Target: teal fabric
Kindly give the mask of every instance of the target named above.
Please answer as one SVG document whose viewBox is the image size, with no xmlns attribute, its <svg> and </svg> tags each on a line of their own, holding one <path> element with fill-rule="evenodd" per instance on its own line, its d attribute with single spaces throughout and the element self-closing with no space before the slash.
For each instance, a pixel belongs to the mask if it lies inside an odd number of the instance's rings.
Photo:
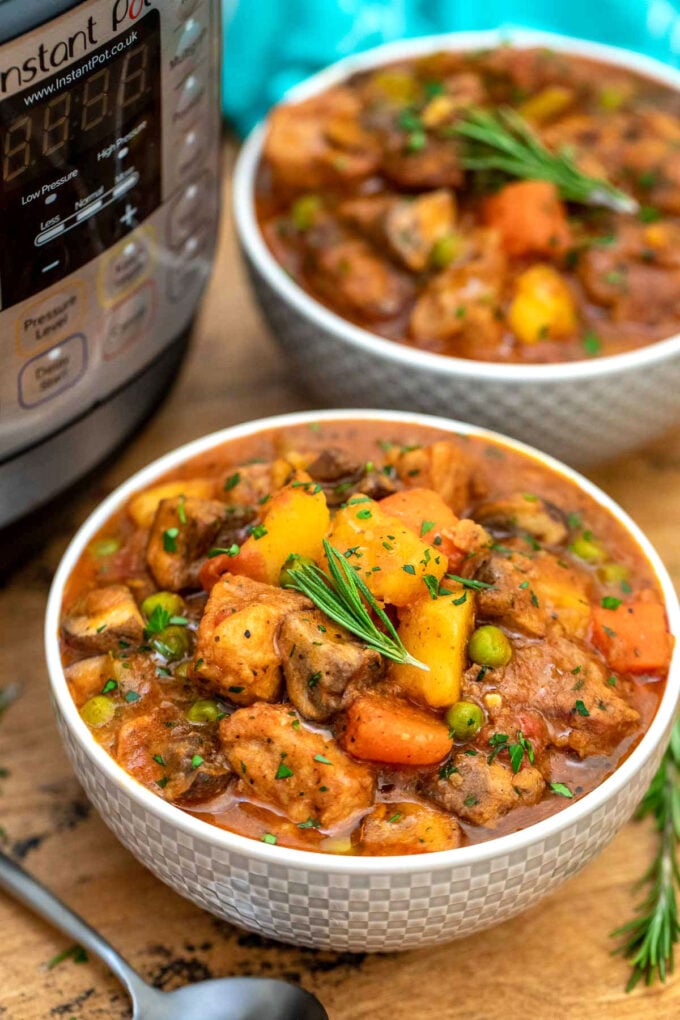
<svg viewBox="0 0 680 1020">
<path fill-rule="evenodd" d="M 224 112 L 240 133 L 246 133 L 291 86 L 338 58 L 392 40 L 446 31 L 525 27 L 564 33 L 637 50 L 680 67 L 680 0 L 485 0 L 478 4 L 456 0 L 237 0 L 225 0 L 225 42 L 223 64 Z"/>
</svg>

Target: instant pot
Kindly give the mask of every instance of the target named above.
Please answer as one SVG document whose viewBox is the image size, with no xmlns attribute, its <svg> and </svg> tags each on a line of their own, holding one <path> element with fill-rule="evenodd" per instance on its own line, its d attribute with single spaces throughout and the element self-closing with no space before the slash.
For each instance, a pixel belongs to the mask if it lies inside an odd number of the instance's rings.
<svg viewBox="0 0 680 1020">
<path fill-rule="evenodd" d="M 220 0 L 0 0 L 0 529 L 47 501 L 94 466 L 138 425 L 166 391 L 184 353 L 191 324 L 212 264 L 218 215 Z"/>
</svg>

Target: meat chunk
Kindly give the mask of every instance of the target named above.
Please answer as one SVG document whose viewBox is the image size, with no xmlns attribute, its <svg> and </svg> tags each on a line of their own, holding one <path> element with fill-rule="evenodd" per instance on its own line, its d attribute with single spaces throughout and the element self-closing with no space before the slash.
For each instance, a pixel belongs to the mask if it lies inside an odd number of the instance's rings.
<svg viewBox="0 0 680 1020">
<path fill-rule="evenodd" d="M 118 735 L 115 756 L 121 766 L 141 783 L 166 800 L 184 806 L 194 806 L 212 799 L 224 791 L 233 778 L 222 753 L 215 730 L 192 728 L 173 706 L 160 707 L 155 713 L 140 714 L 122 724 Z"/>
<path fill-rule="evenodd" d="M 459 516 L 469 504 L 473 493 L 473 464 L 461 446 L 451 440 L 442 440 L 423 447 L 394 449 L 388 453 L 388 458 L 394 465 L 400 478 L 408 485 L 434 490 L 451 508 Z"/>
<path fill-rule="evenodd" d="M 386 135 L 381 160 L 381 170 L 386 177 L 398 186 L 410 190 L 424 190 L 440 188 L 456 188 L 462 184 L 464 175 L 457 146 L 449 139 L 439 139 L 433 134 L 428 137 L 427 145 L 417 151 L 409 151 L 406 135 L 401 131 L 391 131 Z"/>
<path fill-rule="evenodd" d="M 557 634 L 553 634 L 539 643 L 515 643 L 514 655 L 508 666 L 486 674 L 480 689 L 493 689 L 501 695 L 503 707 L 519 712 L 526 710 L 540 713 L 548 724 L 549 742 L 555 746 L 570 748 L 580 756 L 609 754 L 639 723 L 639 715 L 607 680 L 608 672 L 600 661 L 593 657 L 584 645 Z"/>
<path fill-rule="evenodd" d="M 308 822 L 327 830 L 371 806 L 374 780 L 370 769 L 354 761 L 341 750 L 333 740 L 301 726 L 297 714 L 286 706 L 260 703 L 240 710 L 220 722 L 220 735 L 223 749 L 231 766 L 250 797 L 282 813 L 296 823 Z"/>
<path fill-rule="evenodd" d="M 305 718 L 319 722 L 329 721 L 342 706 L 348 686 L 370 685 L 383 675 L 383 661 L 379 653 L 355 641 L 345 629 L 334 623 L 319 611 L 302 610 L 288 614 L 282 623 L 278 639 L 278 646 L 281 656 L 288 694 L 295 707 Z"/>
<path fill-rule="evenodd" d="M 351 200 L 343 204 L 340 211 L 344 218 L 381 246 L 387 246 L 394 257 L 408 269 L 419 273 L 427 268 L 433 248 L 437 241 L 451 234 L 454 230 L 456 210 L 454 195 L 445 188 L 408 199 L 398 198 L 394 196 L 376 196 Z"/>
<path fill-rule="evenodd" d="M 477 607 L 479 618 L 498 621 L 510 629 L 536 637 L 544 636 L 557 622 L 568 635 L 585 636 L 590 616 L 590 580 L 584 572 L 578 571 L 547 551 L 529 552 L 530 545 L 526 544 L 521 552 L 521 542 L 513 539 L 507 546 L 484 553 L 467 561 L 462 568 L 465 574 L 493 587 L 478 592 Z"/>
<path fill-rule="evenodd" d="M 102 652 L 117 648 L 121 639 L 136 644 L 142 643 L 144 622 L 130 589 L 121 583 L 94 589 L 87 593 L 64 618 L 62 624 L 64 636 L 70 646 L 86 652 Z"/>
<path fill-rule="evenodd" d="M 166 590 L 177 591 L 192 587 L 199 587 L 198 575 L 203 557 L 214 543 L 225 516 L 225 507 L 223 503 L 212 500 L 204 500 L 180 496 L 172 499 L 162 500 L 159 505 L 151 528 L 147 549 L 147 564 L 159 587 Z"/>
<path fill-rule="evenodd" d="M 459 258 L 448 268 L 431 279 L 419 296 L 412 311 L 409 327 L 411 336 L 421 344 L 443 353 L 456 354 L 458 345 L 471 341 L 489 347 L 496 347 L 503 333 L 503 322 L 497 311 L 505 276 L 507 259 L 499 245 L 497 234 L 488 230 L 477 230 L 467 237 Z"/>
<path fill-rule="evenodd" d="M 64 671 L 68 686 L 75 703 L 79 708 L 92 697 L 101 693 L 103 687 L 108 679 L 113 677 L 112 671 L 115 659 L 109 655 L 99 655 L 78 661 L 67 667 Z"/>
<path fill-rule="evenodd" d="M 361 105 L 358 97 L 350 88 L 339 86 L 300 103 L 275 107 L 270 116 L 264 151 L 275 177 L 280 183 L 293 189 L 314 188 L 358 180 L 372 173 L 377 166 L 379 155 L 375 139 L 360 125 Z"/>
<path fill-rule="evenodd" d="M 529 493 L 516 493 L 502 499 L 486 502 L 477 507 L 475 511 L 475 518 L 486 527 L 504 534 L 522 533 L 530 535 L 541 543 L 552 546 L 562 544 L 569 537 L 565 514 L 555 505 Z"/>
<path fill-rule="evenodd" d="M 541 799 L 546 783 L 537 768 L 527 764 L 516 773 L 496 759 L 489 764 L 487 756 L 480 753 L 473 756 L 462 753 L 457 755 L 452 766 L 446 765 L 437 776 L 426 778 L 421 785 L 421 792 L 440 807 L 474 824 L 494 829 L 501 817 L 516 807 L 536 804 Z"/>
<path fill-rule="evenodd" d="M 409 277 L 379 255 L 370 245 L 360 238 L 345 237 L 341 236 L 328 241 L 323 240 L 310 252 L 308 274 L 310 281 L 321 296 L 343 313 L 378 321 L 392 318 L 402 311 L 412 296 L 413 284 Z"/>
<path fill-rule="evenodd" d="M 461 834 L 459 824 L 449 815 L 426 805 L 412 802 L 398 803 L 378 803 L 361 822 L 359 845 L 362 854 L 378 856 L 407 855 L 426 852 L 433 852 L 456 848 L 460 845 Z"/>
<path fill-rule="evenodd" d="M 277 646 L 278 631 L 286 616 L 293 611 L 312 607 L 307 599 L 297 593 L 226 573 L 212 587 L 198 630 L 195 672 L 214 690 L 238 704 L 247 705 L 258 700 L 273 701 L 279 696 L 282 680 L 281 655 Z"/>
</svg>

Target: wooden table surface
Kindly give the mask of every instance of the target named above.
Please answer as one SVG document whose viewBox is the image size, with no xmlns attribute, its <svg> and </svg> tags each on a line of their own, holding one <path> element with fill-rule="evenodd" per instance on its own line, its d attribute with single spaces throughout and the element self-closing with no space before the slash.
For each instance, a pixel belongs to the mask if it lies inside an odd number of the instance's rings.
<svg viewBox="0 0 680 1020">
<path fill-rule="evenodd" d="M 68 540 L 82 520 L 110 490 L 137 469 L 176 445 L 218 428 L 250 418 L 309 407 L 309 399 L 287 379 L 283 360 L 257 314 L 237 255 L 229 212 L 229 186 L 227 177 L 223 229 L 215 273 L 196 328 L 192 347 L 177 384 L 160 410 L 117 458 L 60 509 L 51 536 L 24 559 L 0 592 L 0 687 L 18 681 L 23 693 L 0 720 L 0 838 L 3 846 L 115 943 L 143 976 L 164 989 L 209 976 L 260 974 L 299 982 L 320 996 L 333 1020 L 415 1020 L 482 1020 L 509 1015 L 572 1020 L 626 1020 L 648 1017 L 665 1020 L 680 1016 L 680 978 L 625 996 L 627 964 L 610 954 L 609 931 L 628 917 L 634 900 L 630 887 L 649 862 L 654 840 L 647 825 L 630 823 L 593 863 L 531 911 L 492 930 L 457 943 L 396 955 L 336 954 L 282 946 L 241 931 L 199 910 L 155 879 L 117 841 L 88 804 L 63 753 L 51 713 L 42 647 L 42 621 L 49 581 Z M 0 1017 L 4 1020 L 129 1018 L 127 999 L 115 979 L 95 960 L 79 962 L 70 957 L 49 968 L 49 963 L 71 943 L 20 907 L 0 896 Z M 680 544 L 675 540 L 680 519 L 680 432 L 629 459 L 590 474 L 630 512 L 655 543 L 676 580 L 680 582 Z"/>
</svg>

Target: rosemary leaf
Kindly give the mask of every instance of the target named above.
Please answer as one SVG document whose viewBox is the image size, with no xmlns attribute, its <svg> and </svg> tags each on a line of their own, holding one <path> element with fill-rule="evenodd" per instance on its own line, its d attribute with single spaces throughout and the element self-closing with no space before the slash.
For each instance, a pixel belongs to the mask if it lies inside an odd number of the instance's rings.
<svg viewBox="0 0 680 1020">
<path fill-rule="evenodd" d="M 516 110 L 506 107 L 494 111 L 473 108 L 454 128 L 455 133 L 468 140 L 463 157 L 463 166 L 470 171 L 499 171 L 511 177 L 529 180 L 541 180 L 553 183 L 565 200 L 583 204 L 606 207 L 620 212 L 637 213 L 639 206 L 636 200 L 604 179 L 589 176 L 581 172 L 566 147 L 556 152 L 549 150 Z"/>
<path fill-rule="evenodd" d="M 285 586 L 303 593 L 323 612 L 331 619 L 358 637 L 367 645 L 393 661 L 414 666 L 425 671 L 430 668 L 409 654 L 392 623 L 363 580 L 352 567 L 344 556 L 325 539 L 324 548 L 328 562 L 329 574 L 315 564 L 303 561 L 296 562 L 288 568 L 289 583 Z M 377 617 L 385 630 L 379 629 L 370 613 Z"/>
<path fill-rule="evenodd" d="M 635 917 L 611 933 L 613 937 L 622 940 L 616 951 L 630 961 L 632 969 L 626 990 L 631 991 L 641 979 L 649 986 L 657 976 L 663 983 L 674 968 L 674 947 L 680 940 L 680 927 L 677 895 L 680 888 L 680 868 L 678 862 L 678 852 L 680 848 L 680 718 L 674 725 L 670 742 L 660 766 L 636 813 L 636 818 L 652 817 L 659 836 L 657 853 L 650 867 L 635 887 L 647 886 L 646 894 L 637 907 Z"/>
</svg>

